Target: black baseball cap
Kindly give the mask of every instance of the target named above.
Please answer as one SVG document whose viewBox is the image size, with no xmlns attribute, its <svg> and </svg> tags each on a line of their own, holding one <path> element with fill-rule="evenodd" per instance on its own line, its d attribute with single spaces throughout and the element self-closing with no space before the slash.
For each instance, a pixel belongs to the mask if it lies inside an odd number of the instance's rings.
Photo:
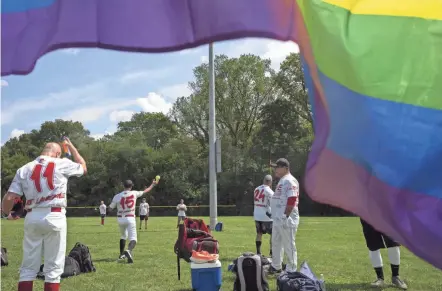
<svg viewBox="0 0 442 291">
<path fill-rule="evenodd" d="M 288 160 L 284 158 L 282 158 L 278 159 L 275 163 L 271 163 L 270 166 L 273 167 L 284 167 L 289 168 L 290 166 L 290 164 Z"/>
<path fill-rule="evenodd" d="M 123 185 L 125 189 L 133 187 L 133 182 L 130 180 L 125 180 L 123 183 Z"/>
</svg>

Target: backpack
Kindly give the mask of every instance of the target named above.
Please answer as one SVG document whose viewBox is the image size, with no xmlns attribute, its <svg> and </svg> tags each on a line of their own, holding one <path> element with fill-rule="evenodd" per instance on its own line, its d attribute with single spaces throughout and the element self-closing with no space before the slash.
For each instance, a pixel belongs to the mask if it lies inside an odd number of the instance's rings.
<svg viewBox="0 0 442 291">
<path fill-rule="evenodd" d="M 78 262 L 80 269 L 81 273 L 84 273 L 95 272 L 96 270 L 92 261 L 91 255 L 88 247 L 85 245 L 81 243 L 77 242 L 73 248 L 69 253 L 68 256 L 74 259 Z"/>
<path fill-rule="evenodd" d="M 235 260 L 233 266 L 232 271 L 236 273 L 236 277 L 233 290 L 236 291 L 269 291 L 269 285 L 267 281 L 267 270 L 264 266 L 268 266 L 270 263 L 267 258 L 261 256 L 253 253 L 247 252 Z"/>
<path fill-rule="evenodd" d="M 213 238 L 204 222 L 205 221 L 190 218 L 186 218 L 182 224 L 180 224 L 178 238 L 176 242 L 174 247 L 174 251 L 179 257 L 183 259 L 187 262 L 191 262 L 192 250 L 199 251 L 206 251 L 212 254 L 219 254 L 219 244 L 217 240 Z"/>
<path fill-rule="evenodd" d="M 215 231 L 222 231 L 223 227 L 223 222 L 218 222 L 215 227 Z"/>
<path fill-rule="evenodd" d="M 80 274 L 81 272 L 80 266 L 78 262 L 73 258 L 66 255 L 65 260 L 64 270 L 61 276 L 61 278 L 65 278 L 75 276 Z M 45 279 L 45 276 L 43 271 L 44 265 L 45 264 L 41 265 L 40 270 L 37 275 L 37 278 L 41 279 Z"/>
<path fill-rule="evenodd" d="M 2 247 L 1 250 L 1 266 L 8 266 L 8 259 L 7 252 L 6 248 Z"/>
<path fill-rule="evenodd" d="M 199 251 L 206 251 L 212 254 L 219 254 L 219 246 L 218 242 L 210 233 L 210 231 L 202 219 L 185 218 L 184 221 L 180 222 L 178 234 L 178 238 L 174 246 L 174 251 L 177 256 L 177 266 L 178 280 L 180 280 L 180 259 L 184 259 L 187 263 L 191 262 L 192 250 Z"/>
<path fill-rule="evenodd" d="M 290 272 L 292 273 L 285 272 L 279 275 L 277 279 L 277 291 L 325 291 L 325 287 L 323 281 L 318 280 L 306 262 L 303 262 L 299 272 Z"/>
</svg>

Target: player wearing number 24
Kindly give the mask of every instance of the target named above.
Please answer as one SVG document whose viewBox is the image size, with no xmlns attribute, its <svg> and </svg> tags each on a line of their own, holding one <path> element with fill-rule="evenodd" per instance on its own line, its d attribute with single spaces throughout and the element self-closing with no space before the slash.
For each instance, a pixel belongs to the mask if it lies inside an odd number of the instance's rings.
<svg viewBox="0 0 442 291">
<path fill-rule="evenodd" d="M 137 242 L 137 235 L 135 215 L 136 205 L 136 200 L 153 189 L 157 184 L 159 180 L 153 180 L 151 185 L 143 191 L 132 191 L 133 183 L 130 179 L 123 182 L 124 191 L 121 192 L 115 195 L 109 207 L 111 209 L 117 208 L 118 225 L 119 225 L 121 235 L 120 240 L 120 255 L 119 259 L 127 258 L 127 263 L 133 263 L 133 250 Z M 126 240 L 129 239 L 128 249 L 125 251 Z"/>
<path fill-rule="evenodd" d="M 66 158 L 61 159 L 62 151 L 59 143 L 47 143 L 40 156 L 18 169 L 9 189 L 2 202 L 2 212 L 10 213 L 15 198 L 25 196 L 27 213 L 24 224 L 23 256 L 18 287 L 18 291 L 32 291 L 33 283 L 40 268 L 42 255 L 44 257 L 45 291 L 58 291 L 60 287 L 60 277 L 64 270 L 66 246 L 66 237 L 67 229 L 65 211 L 67 204 L 66 194 L 68 178 L 74 176 L 82 176 L 87 172 L 86 163 L 69 139 L 65 138 L 65 143 L 72 155 L 74 162 Z"/>
</svg>

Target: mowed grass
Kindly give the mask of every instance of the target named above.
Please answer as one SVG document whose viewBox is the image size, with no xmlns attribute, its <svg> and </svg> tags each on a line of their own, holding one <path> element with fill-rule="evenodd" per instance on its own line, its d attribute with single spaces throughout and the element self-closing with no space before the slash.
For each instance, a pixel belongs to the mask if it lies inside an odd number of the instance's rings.
<svg viewBox="0 0 442 291">
<path fill-rule="evenodd" d="M 147 232 L 143 228 L 138 234 L 138 243 L 134 252 L 134 265 L 117 262 L 119 251 L 119 233 L 115 217 L 108 217 L 104 228 L 99 225 L 99 217 L 88 218 L 68 218 L 68 252 L 76 242 L 81 242 L 89 246 L 97 272 L 62 280 L 62 291 L 80 291 L 84 290 L 105 291 L 143 290 L 156 291 L 191 290 L 190 266 L 182 260 L 181 267 L 181 281 L 177 281 L 176 258 L 173 249 L 177 236 L 176 217 L 153 217 L 149 219 Z M 327 284 L 327 290 L 370 290 L 369 284 L 374 278 L 374 273 L 371 267 L 361 230 L 361 226 L 357 218 L 311 218 L 303 217 L 301 221 L 296 240 L 298 249 L 298 264 L 306 259 L 317 274 L 324 274 Z M 224 224 L 224 232 L 213 232 L 220 243 L 220 258 L 222 262 L 223 280 L 222 290 L 233 290 L 234 275 L 227 271 L 228 264 L 245 251 L 255 251 L 255 231 L 253 219 L 249 217 L 219 217 Z M 16 221 L 2 220 L 2 245 L 8 249 L 10 265 L 1 269 L 1 290 L 15 290 L 19 275 L 18 271 L 22 256 L 23 219 Z M 407 282 L 410 290 L 442 290 L 442 272 L 419 259 L 402 247 L 401 275 Z M 387 254 L 383 251 L 386 278 L 389 283 L 391 277 Z M 269 254 L 268 236 L 264 236 L 263 253 Z M 271 290 L 276 290 L 275 277 L 269 277 Z M 43 283 L 39 281 L 34 284 L 34 290 L 42 290 Z"/>
</svg>

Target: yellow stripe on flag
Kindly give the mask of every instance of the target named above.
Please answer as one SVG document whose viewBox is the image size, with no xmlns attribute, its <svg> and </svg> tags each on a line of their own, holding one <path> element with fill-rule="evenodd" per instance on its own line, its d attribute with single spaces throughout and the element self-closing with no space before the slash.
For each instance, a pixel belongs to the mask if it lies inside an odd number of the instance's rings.
<svg viewBox="0 0 442 291">
<path fill-rule="evenodd" d="M 373 15 L 377 15 L 407 17 L 414 17 L 426 19 L 442 20 L 442 0 L 323 0 L 323 2 L 330 4 L 349 10 L 352 14 Z"/>
</svg>

